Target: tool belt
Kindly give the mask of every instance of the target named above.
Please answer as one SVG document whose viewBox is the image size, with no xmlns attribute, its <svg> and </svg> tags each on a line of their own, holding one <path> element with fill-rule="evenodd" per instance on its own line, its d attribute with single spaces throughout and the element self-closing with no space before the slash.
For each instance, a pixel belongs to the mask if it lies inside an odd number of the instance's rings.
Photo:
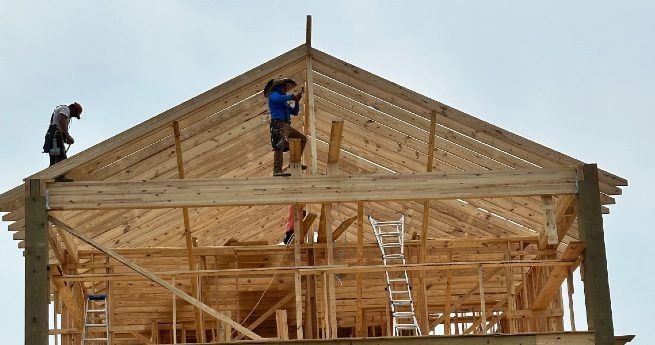
<svg viewBox="0 0 655 345">
<path fill-rule="evenodd" d="M 46 133 L 44 142 L 43 147 L 43 153 L 47 153 L 51 156 L 60 156 L 65 155 L 65 149 L 63 137 L 62 133 L 59 130 L 57 125 L 51 124 L 48 129 Z"/>
<path fill-rule="evenodd" d="M 288 144 L 285 135 L 289 131 L 285 131 L 285 127 L 290 126 L 291 121 L 287 121 L 275 119 L 271 119 L 270 126 L 271 139 L 271 143 L 272 149 L 277 151 L 281 149 L 284 153 L 288 151 Z"/>
</svg>

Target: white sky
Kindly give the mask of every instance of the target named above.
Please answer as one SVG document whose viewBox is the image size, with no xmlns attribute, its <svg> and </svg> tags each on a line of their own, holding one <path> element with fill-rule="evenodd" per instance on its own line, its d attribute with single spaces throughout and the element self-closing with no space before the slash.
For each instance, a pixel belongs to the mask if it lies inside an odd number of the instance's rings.
<svg viewBox="0 0 655 345">
<path fill-rule="evenodd" d="M 315 1 L 92 1 L 38 1 L 0 0 L 0 88 L 2 153 L 0 191 L 11 189 L 28 175 L 47 166 L 47 156 L 40 153 L 44 133 L 53 107 L 79 100 L 85 108 L 82 121 L 72 123 L 72 133 L 77 142 L 70 150 L 74 154 L 266 61 L 304 42 L 306 13 L 314 16 L 314 46 L 342 59 L 523 136 L 627 178 L 631 182 L 605 219 L 606 242 L 616 334 L 638 334 L 633 344 L 655 344 L 648 315 L 655 308 L 652 276 L 645 274 L 655 263 L 650 255 L 655 239 L 651 221 L 655 218 L 652 178 L 654 174 L 655 44 L 654 1 Z M 0 323 L 5 344 L 23 343 L 23 258 L 7 230 L 0 233 L 0 306 Z M 576 291 L 577 323 L 584 326 L 581 286 Z"/>
</svg>

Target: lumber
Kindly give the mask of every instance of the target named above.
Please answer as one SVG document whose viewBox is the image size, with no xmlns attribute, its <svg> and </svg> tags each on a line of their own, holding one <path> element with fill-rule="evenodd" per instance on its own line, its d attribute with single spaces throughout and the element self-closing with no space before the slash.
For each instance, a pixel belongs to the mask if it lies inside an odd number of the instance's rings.
<svg viewBox="0 0 655 345">
<path fill-rule="evenodd" d="M 289 340 L 288 328 L 287 319 L 287 314 L 286 310 L 277 310 L 275 311 L 276 315 L 276 322 L 278 339 L 281 340 Z"/>
<path fill-rule="evenodd" d="M 89 244 L 100 251 L 105 253 L 114 259 L 122 263 L 141 275 L 149 279 L 172 292 L 179 297 L 189 303 L 199 308 L 205 312 L 221 321 L 230 325 L 236 330 L 253 339 L 260 339 L 262 338 L 233 320 L 216 311 L 212 308 L 187 294 L 181 290 L 131 261 L 123 257 L 110 249 L 100 245 L 85 235 L 70 227 L 56 218 L 51 216 L 47 219 L 72 235 Z"/>
<path fill-rule="evenodd" d="M 533 301 L 531 307 L 534 310 L 543 310 L 548 306 L 555 294 L 559 292 L 564 279 L 568 276 L 569 268 L 555 267 L 553 269 Z M 560 259 L 563 260 L 573 261 L 577 259 L 585 249 L 585 242 L 576 241 L 568 244 Z"/>
<path fill-rule="evenodd" d="M 182 210 L 184 229 L 184 233 L 187 252 L 187 258 L 189 270 L 195 270 L 196 268 L 194 260 L 192 238 L 189 211 L 187 207 L 183 207 Z M 176 161 L 177 165 L 179 179 L 185 179 L 184 159 L 183 159 L 181 143 L 180 125 L 178 121 L 173 121 L 173 129 L 175 144 Z M 200 342 L 206 342 L 206 338 L 204 326 L 203 315 L 199 308 L 195 308 L 195 315 L 196 337 Z M 197 299 L 200 299 L 198 284 L 198 280 L 194 278 L 192 280 L 192 296 Z"/>
<path fill-rule="evenodd" d="M 69 210 L 135 208 L 204 207 L 250 205 L 277 205 L 281 204 L 372 201 L 470 198 L 570 194 L 575 193 L 575 168 L 570 168 L 472 172 L 445 174 L 432 172 L 409 174 L 349 176 L 309 176 L 284 179 L 266 177 L 254 178 L 132 181 L 47 183 L 50 210 Z"/>
<path fill-rule="evenodd" d="M 557 222 L 555 211 L 555 207 L 554 203 L 553 196 L 541 196 L 544 217 L 543 226 L 540 230 L 539 235 L 539 241 L 538 243 L 539 249 L 544 249 L 548 246 L 555 246 L 559 244 Z"/>
<path fill-rule="evenodd" d="M 318 172 L 317 137 L 315 111 L 314 88 L 314 76 L 312 64 L 312 50 L 311 46 L 312 28 L 312 19 L 311 15 L 307 15 L 306 32 L 306 41 L 305 45 L 306 53 L 305 61 L 306 81 L 306 102 L 307 124 L 305 127 L 308 129 L 305 134 L 309 134 L 309 140 L 311 156 L 311 171 L 312 175 L 316 175 Z"/>
<path fill-rule="evenodd" d="M 581 167 L 578 185 L 579 190 L 576 196 L 576 207 L 580 240 L 587 242 L 583 257 L 585 303 L 587 312 L 587 322 L 589 329 L 596 332 L 596 345 L 607 345 L 614 344 L 614 331 L 607 268 L 607 264 L 601 208 L 599 193 L 599 178 L 596 164 L 586 164 Z"/>
<path fill-rule="evenodd" d="M 304 339 L 302 297 L 302 285 L 301 276 L 298 272 L 294 272 L 293 277 L 294 283 L 296 332 L 296 339 Z M 294 225 L 293 229 L 295 238 L 293 242 L 294 248 L 294 266 L 301 266 L 301 249 L 300 244 L 302 237 L 301 235 L 302 217 L 301 205 L 297 204 L 294 207 Z M 289 145 L 290 161 L 290 169 L 292 184 L 301 174 L 301 143 L 299 139 L 290 139 Z"/>
<path fill-rule="evenodd" d="M 48 260 L 49 256 L 48 235 L 48 212 L 46 208 L 45 186 L 42 180 L 32 179 L 26 181 L 29 189 L 25 198 L 25 220 L 26 230 L 25 241 L 26 245 L 25 258 L 25 318 L 24 326 L 26 344 L 44 345 L 48 344 L 49 315 L 48 310 L 49 293 L 48 282 Z"/>
<path fill-rule="evenodd" d="M 253 322 L 246 327 L 250 330 L 254 330 L 271 316 L 293 299 L 295 298 L 295 293 L 292 291 L 286 295 L 269 308 L 263 313 Z M 243 339 L 243 335 L 240 335 L 235 338 L 235 340 L 239 340 Z M 285 311 L 285 319 L 286 317 L 286 309 Z M 287 331 L 287 337 L 288 335 L 288 329 Z"/>
<path fill-rule="evenodd" d="M 336 241 L 357 219 L 357 216 L 353 216 L 344 220 L 337 228 L 333 231 L 332 236 L 333 241 Z"/>
</svg>

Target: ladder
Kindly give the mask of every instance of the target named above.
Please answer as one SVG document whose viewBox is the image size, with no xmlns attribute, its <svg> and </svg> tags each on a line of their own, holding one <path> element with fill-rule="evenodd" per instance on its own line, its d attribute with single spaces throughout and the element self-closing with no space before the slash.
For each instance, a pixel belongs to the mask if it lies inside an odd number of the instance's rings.
<svg viewBox="0 0 655 345">
<path fill-rule="evenodd" d="M 85 316 L 83 334 L 83 341 L 82 345 L 104 345 L 109 344 L 109 329 L 108 306 L 107 294 L 88 294 L 85 304 Z"/>
<path fill-rule="evenodd" d="M 420 336 L 421 332 L 416 317 L 409 279 L 407 272 L 403 271 L 385 271 L 389 301 L 391 307 L 393 336 L 412 335 Z M 385 266 L 390 265 L 405 264 L 404 245 L 404 215 L 397 221 L 390 221 L 380 222 L 369 216 L 368 217 L 374 232 L 379 247 L 382 255 L 382 259 Z"/>
</svg>

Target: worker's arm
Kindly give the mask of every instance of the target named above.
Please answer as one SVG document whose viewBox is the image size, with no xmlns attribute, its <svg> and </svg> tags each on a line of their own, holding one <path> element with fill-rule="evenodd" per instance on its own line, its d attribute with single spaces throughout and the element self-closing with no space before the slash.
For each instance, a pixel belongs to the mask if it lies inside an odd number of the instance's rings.
<svg viewBox="0 0 655 345">
<path fill-rule="evenodd" d="M 275 103 L 285 103 L 293 99 L 294 96 L 292 95 L 285 95 L 281 94 L 278 92 L 272 92 L 269 97 L 270 100 Z"/>
<path fill-rule="evenodd" d="M 290 114 L 295 116 L 299 114 L 299 109 L 300 102 L 296 101 L 294 107 L 291 107 L 291 106 L 287 104 L 287 106 L 289 109 Z"/>
<path fill-rule="evenodd" d="M 58 118 L 57 125 L 59 130 L 62 134 L 65 143 L 69 144 L 73 144 L 74 143 L 74 139 L 70 135 L 68 131 L 68 129 L 70 121 L 70 117 L 68 116 L 59 116 Z"/>
</svg>

